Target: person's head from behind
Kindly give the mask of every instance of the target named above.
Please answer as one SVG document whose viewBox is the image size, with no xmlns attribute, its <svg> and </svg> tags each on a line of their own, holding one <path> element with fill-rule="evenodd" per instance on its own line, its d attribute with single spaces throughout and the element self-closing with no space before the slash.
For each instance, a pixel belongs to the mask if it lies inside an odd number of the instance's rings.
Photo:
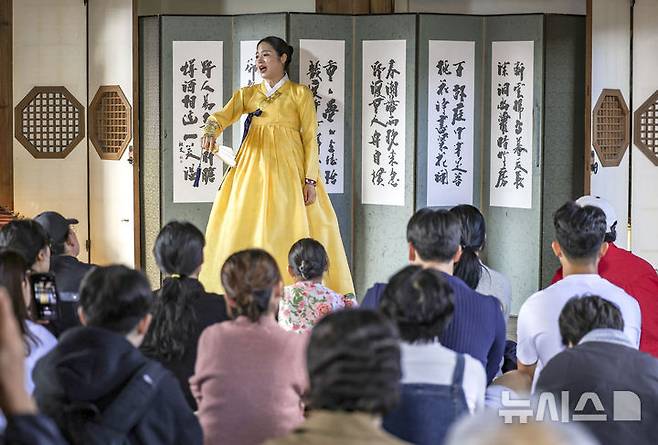
<svg viewBox="0 0 658 445">
<path fill-rule="evenodd" d="M 78 224 L 78 220 L 73 218 L 66 218 L 57 212 L 51 211 L 46 211 L 36 216 L 34 220 L 42 226 L 50 238 L 52 253 L 54 255 L 64 255 L 76 257 L 80 254 L 80 245 L 76 234 L 70 225 Z"/>
<path fill-rule="evenodd" d="M 462 249 L 462 254 L 458 262 L 455 266 L 454 275 L 462 279 L 467 285 L 473 289 L 477 288 L 482 274 L 482 267 L 479 257 L 479 253 L 484 247 L 486 236 L 486 225 L 484 217 L 480 211 L 475 207 L 471 205 L 464 204 L 452 208 L 450 212 L 454 214 L 459 218 L 461 225 L 461 238 L 460 242 Z"/>
<path fill-rule="evenodd" d="M 361 412 L 377 415 L 383 415 L 395 407 L 399 399 L 401 373 L 399 339 L 395 326 L 381 314 L 368 310 L 337 311 L 326 316 L 313 328 L 307 351 L 307 363 L 310 382 L 309 404 L 311 409 L 318 410 Z"/>
<path fill-rule="evenodd" d="M 196 325 L 196 317 L 192 305 L 193 299 L 198 293 L 199 285 L 196 280 L 203 261 L 204 236 L 199 229 L 189 222 L 172 221 L 164 226 L 156 239 L 153 251 L 157 263 L 162 273 L 166 276 L 158 293 L 153 310 L 153 319 L 142 347 L 150 356 L 168 360 L 183 357 L 188 346 L 188 340 L 191 336 Z"/>
<path fill-rule="evenodd" d="M 381 302 L 380 311 L 397 325 L 402 340 L 409 343 L 427 343 L 435 341 L 440 335 L 452 317 L 454 310 L 453 291 L 440 272 L 432 269 L 424 269 L 418 266 L 407 266 L 391 278 L 385 289 Z"/>
<path fill-rule="evenodd" d="M 599 207 L 589 206 L 582 207 L 572 202 L 567 202 L 555 212 L 553 219 L 555 231 L 555 240 L 552 244 L 553 251 L 560 261 L 563 267 L 568 265 L 575 266 L 596 266 L 601 257 L 606 253 L 608 246 L 604 241 L 606 230 L 606 221 L 604 212 Z"/>
<path fill-rule="evenodd" d="M 79 312 L 81 323 L 86 326 L 102 328 L 124 336 L 135 346 L 139 347 L 148 329 L 151 320 L 150 309 L 153 297 L 148 280 L 141 272 L 119 265 L 114 265 L 105 267 L 98 267 L 89 272 L 81 282 Z"/>
<path fill-rule="evenodd" d="M 278 81 L 287 71 L 292 59 L 293 49 L 285 40 L 275 36 L 267 36 L 259 41 L 257 45 L 256 60 L 257 67 L 262 78 L 268 81 Z"/>
<path fill-rule="evenodd" d="M 7 291 L 11 299 L 11 304 L 13 312 L 29 351 L 31 345 L 28 339 L 30 338 L 34 344 L 37 340 L 31 333 L 27 325 L 27 320 L 31 319 L 30 306 L 31 308 L 31 293 L 28 276 L 28 264 L 20 253 L 10 250 L 0 250 L 0 287 L 4 287 Z"/>
<path fill-rule="evenodd" d="M 437 210 L 425 208 L 416 212 L 409 221 L 407 227 L 407 240 L 409 244 L 409 259 L 410 263 L 426 266 L 433 265 L 447 265 L 448 272 L 452 273 L 452 268 L 455 262 L 458 262 L 461 255 L 461 225 L 457 216 L 446 210 Z"/>
<path fill-rule="evenodd" d="M 10 249 L 19 252 L 25 259 L 28 263 L 30 269 L 35 272 L 46 273 L 50 270 L 50 241 L 46 232 L 38 222 L 30 219 L 20 219 L 11 221 L 0 229 L 0 248 Z"/>
<path fill-rule="evenodd" d="M 299 239 L 291 248 L 288 257 L 288 271 L 291 276 L 298 281 L 321 281 L 325 272 L 328 270 L 329 264 L 327 252 L 321 243 L 311 238 Z"/>
<path fill-rule="evenodd" d="M 221 270 L 221 281 L 225 290 L 228 309 L 232 317 L 246 316 L 251 322 L 257 322 L 262 316 L 274 314 L 276 310 L 283 291 L 283 284 L 281 275 L 275 260 L 270 254 L 261 249 L 248 249 L 232 254 L 226 261 Z"/>
<path fill-rule="evenodd" d="M 558 323 L 563 344 L 569 347 L 576 346 L 586 334 L 595 329 L 611 329 L 623 331 L 624 327 L 623 317 L 620 310 L 615 304 L 597 296 L 572 297 L 565 305 L 560 314 Z"/>
<path fill-rule="evenodd" d="M 173 221 L 166 224 L 159 233 L 156 239 L 153 251 L 156 262 L 162 273 L 169 276 L 173 275 L 183 277 L 197 277 L 203 262 L 203 249 L 205 245 L 205 241 L 204 236 L 198 228 L 189 222 Z"/>
<path fill-rule="evenodd" d="M 615 242 L 617 237 L 617 233 L 616 229 L 618 224 L 617 214 L 612 204 L 605 199 L 598 196 L 590 195 L 586 195 L 577 199 L 575 203 L 583 207 L 588 205 L 600 208 L 604 212 L 606 220 L 606 233 L 604 239 L 605 242 L 610 243 Z"/>
</svg>

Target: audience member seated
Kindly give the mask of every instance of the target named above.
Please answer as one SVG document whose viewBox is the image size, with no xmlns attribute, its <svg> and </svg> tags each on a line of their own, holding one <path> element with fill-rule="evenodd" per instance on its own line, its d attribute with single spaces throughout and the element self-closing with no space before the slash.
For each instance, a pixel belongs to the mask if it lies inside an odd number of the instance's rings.
<svg viewBox="0 0 658 445">
<path fill-rule="evenodd" d="M 18 219 L 10 222 L 0 229 L 0 248 L 13 250 L 21 254 L 27 262 L 30 270 L 37 273 L 48 273 L 50 270 L 50 264 L 51 254 L 49 237 L 41 225 L 33 220 L 27 219 Z"/>
<path fill-rule="evenodd" d="M 391 278 L 384 292 L 380 306 L 381 312 L 397 324 L 402 341 L 401 348 L 402 386 L 401 401 L 398 407 L 384 417 L 383 427 L 391 433 L 407 441 L 417 444 L 441 444 L 451 424 L 459 417 L 467 413 L 483 409 L 486 383 L 486 374 L 481 363 L 467 354 L 459 354 L 441 345 L 438 339 L 454 313 L 453 292 L 439 271 L 415 266 L 407 266 Z"/>
<path fill-rule="evenodd" d="M 288 273 L 295 279 L 295 284 L 285 287 L 283 296 L 279 305 L 278 316 L 279 325 L 287 330 L 299 333 L 309 331 L 316 323 L 322 317 L 333 311 L 357 305 L 353 295 L 343 296 L 326 287 L 322 284 L 323 276 L 328 270 L 329 266 L 328 256 L 324 247 L 318 241 L 308 238 L 297 241 L 291 248 L 288 258 Z"/>
<path fill-rule="evenodd" d="M 80 253 L 80 247 L 78 239 L 75 232 L 70 226 L 78 223 L 78 219 L 66 219 L 59 213 L 52 211 L 47 211 L 36 216 L 34 220 L 40 224 L 48 234 L 50 239 L 52 253 L 50 264 L 52 273 L 55 275 L 58 291 L 78 294 L 81 282 L 86 273 L 94 266 L 80 261 L 76 258 Z"/>
<path fill-rule="evenodd" d="M 439 338 L 441 345 L 460 353 L 467 353 L 481 362 L 485 368 L 487 375 L 487 382 L 491 381 L 499 371 L 505 345 L 506 335 L 505 320 L 498 300 L 494 297 L 477 293 L 458 278 L 453 276 L 455 262 L 459 261 L 461 254 L 461 225 L 456 215 L 448 211 L 425 208 L 416 212 L 409 221 L 407 228 L 407 240 L 409 244 L 409 262 L 422 267 L 435 269 L 441 272 L 453 291 L 455 308 L 453 318 Z M 363 308 L 377 308 L 386 285 L 378 284 L 368 291 L 362 303 Z"/>
<path fill-rule="evenodd" d="M 506 323 L 509 317 L 511 304 L 511 285 L 509 280 L 505 275 L 490 268 L 481 261 L 480 254 L 485 245 L 486 237 L 486 225 L 484 217 L 480 211 L 474 206 L 465 204 L 453 207 L 450 211 L 459 217 L 461 224 L 461 240 L 462 254 L 454 270 L 454 276 L 460 278 L 471 288 L 484 295 L 492 295 L 498 299 L 502 308 Z"/>
<path fill-rule="evenodd" d="M 303 353 L 307 342 L 307 336 L 285 331 L 276 323 L 275 316 L 283 290 L 283 283 L 277 264 L 271 255 L 259 248 L 236 252 L 228 258 L 221 270 L 221 280 L 230 315 L 235 319 L 208 327 L 200 337 L 195 374 L 190 380 L 191 388 L 199 407 L 198 414 L 205 436 L 205 444 L 227 444 L 244 445 L 259 444 L 268 439 L 286 434 L 302 422 L 304 407 L 302 398 L 308 386 Z"/>
<path fill-rule="evenodd" d="M 149 311 L 153 297 L 148 281 L 141 273 L 122 266 L 97 267 L 85 276 L 80 291 L 80 318 L 83 326 L 70 329 L 63 334 L 57 347 L 39 361 L 34 372 L 35 397 L 40 410 L 55 420 L 64 434 L 72 444 L 113 443 L 146 444 L 202 444 L 202 432 L 198 421 L 189 407 L 174 375 L 158 363 L 143 356 L 138 349 L 147 331 L 151 318 Z"/>
<path fill-rule="evenodd" d="M 11 298 L 11 304 L 13 311 L 13 315 L 18 323 L 24 347 L 23 358 L 25 362 L 25 375 L 21 378 L 25 385 L 24 388 L 30 396 L 35 388 L 32 379 L 32 372 L 37 361 L 48 352 L 57 344 L 57 340 L 47 329 L 31 320 L 31 310 L 32 294 L 27 276 L 28 265 L 19 253 L 10 250 L 0 251 L 0 286 L 6 288 Z M 4 419 L 0 413 L 0 431 L 4 430 Z"/>
<path fill-rule="evenodd" d="M 160 290 L 155 292 L 155 301 L 152 321 L 141 347 L 142 352 L 148 357 L 157 360 L 174 373 L 180 383 L 187 400 L 193 410 L 197 408 L 189 386 L 189 378 L 193 375 L 197 354 L 197 344 L 202 331 L 208 326 L 228 319 L 225 301 L 220 295 L 205 292 L 203 286 L 197 279 L 203 260 L 204 236 L 195 226 L 188 222 L 179 222 L 173 221 L 164 226 L 157 237 L 153 251 L 157 264 L 165 277 Z"/>
<path fill-rule="evenodd" d="M 620 309 L 625 321 L 625 332 L 632 344 L 638 348 L 641 331 L 641 316 L 638 302 L 622 290 L 597 274 L 597 267 L 601 257 L 605 256 L 608 246 L 604 241 L 606 230 L 605 214 L 600 208 L 591 206 L 582 207 L 572 202 L 568 202 L 556 211 L 553 218 L 556 238 L 551 245 L 562 266 L 564 273 L 564 279 L 530 296 L 521 307 L 517 323 L 517 355 L 519 370 L 526 373 L 533 378 L 533 388 L 542 369 L 549 360 L 563 349 L 558 326 L 558 320 L 561 310 L 569 299 L 575 296 L 590 295 L 598 295 L 616 304 Z"/>
<path fill-rule="evenodd" d="M 13 315 L 12 304 L 13 298 L 8 293 L 6 289 L 0 286 L 0 410 L 7 416 L 8 424 L 4 435 L 0 431 L 0 444 L 15 445 L 65 445 L 66 442 L 52 420 L 38 413 L 35 403 L 25 389 L 25 382 L 26 370 L 24 361 L 25 355 L 25 345 L 20 324 Z"/>
<path fill-rule="evenodd" d="M 642 320 L 642 335 L 640 341 L 640 350 L 658 357 L 658 275 L 652 265 L 643 259 L 624 249 L 618 247 L 615 243 L 617 236 L 617 217 L 614 207 L 606 200 L 596 196 L 587 195 L 580 198 L 575 202 L 580 206 L 591 205 L 602 209 L 606 218 L 606 232 L 604 240 L 608 245 L 608 249 L 605 255 L 601 259 L 598 266 L 598 274 L 603 278 L 622 289 L 638 301 L 641 310 Z M 561 267 L 556 273 L 552 282 L 555 283 L 563 278 L 563 271 Z"/>
<path fill-rule="evenodd" d="M 333 313 L 323 318 L 313 329 L 307 352 L 308 373 L 310 378 L 310 391 L 308 399 L 311 411 L 307 420 L 287 436 L 267 442 L 267 445 L 326 445 L 330 444 L 353 445 L 400 445 L 405 443 L 390 435 L 380 429 L 381 416 L 389 411 L 397 404 L 399 396 L 399 383 L 401 376 L 398 334 L 394 326 L 380 314 L 369 310 L 352 310 Z"/>
<path fill-rule="evenodd" d="M 497 413 L 488 412 L 484 414 L 464 418 L 456 424 L 449 434 L 445 445 L 583 445 L 601 445 L 589 433 L 578 425 L 555 422 L 536 422 L 531 420 L 526 423 L 518 423 L 518 416 L 513 419 L 513 423 L 504 423 L 504 418 Z"/>
<path fill-rule="evenodd" d="M 537 382 L 537 391 L 554 393 L 557 406 L 561 406 L 563 391 L 567 391 L 569 412 L 592 416 L 603 414 L 607 415 L 606 421 L 589 421 L 581 423 L 604 445 L 625 443 L 640 444 L 652 444 L 656 442 L 658 419 L 658 407 L 654 401 L 658 392 L 658 359 L 639 351 L 623 332 L 624 322 L 619 307 L 597 296 L 570 299 L 563 308 L 559 318 L 559 328 L 563 344 L 568 348 L 551 359 L 544 368 Z M 581 410 L 575 411 L 584 393 L 595 393 L 603 407 L 603 412 L 597 410 L 594 402 L 588 402 Z M 619 395 L 626 391 L 624 400 Z"/>
</svg>

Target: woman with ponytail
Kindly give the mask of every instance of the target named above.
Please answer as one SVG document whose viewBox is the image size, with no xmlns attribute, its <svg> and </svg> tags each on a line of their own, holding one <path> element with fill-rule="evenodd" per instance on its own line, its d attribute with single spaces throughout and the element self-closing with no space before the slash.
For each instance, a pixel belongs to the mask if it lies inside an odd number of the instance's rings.
<svg viewBox="0 0 658 445">
<path fill-rule="evenodd" d="M 500 301 L 506 322 L 509 316 L 511 301 L 511 286 L 507 277 L 501 273 L 494 270 L 485 265 L 480 259 L 480 253 L 484 247 L 486 236 L 486 227 L 485 220 L 481 212 L 475 206 L 463 204 L 452 208 L 451 212 L 458 216 L 461 222 L 461 237 L 462 255 L 454 270 L 454 275 L 462 279 L 467 285 L 481 294 L 492 295 Z"/>
<path fill-rule="evenodd" d="M 197 353 L 197 344 L 202 331 L 208 326 L 228 319 L 225 302 L 220 295 L 206 292 L 197 277 L 203 261 L 204 236 L 195 226 L 188 222 L 173 221 L 164 226 L 157 237 L 153 252 L 157 263 L 161 271 L 165 276 L 161 289 L 156 292 L 152 321 L 141 348 L 145 355 L 160 362 L 175 374 L 192 409 L 196 411 L 196 403 L 191 393 L 188 382 L 194 371 Z"/>
<path fill-rule="evenodd" d="M 284 295 L 279 305 L 278 318 L 279 325 L 289 331 L 300 333 L 310 331 L 319 319 L 331 312 L 345 308 L 356 307 L 358 303 L 352 294 L 341 295 L 323 285 L 323 278 L 329 267 L 329 262 L 327 254 L 322 244 L 312 238 L 305 238 L 296 242 L 290 250 L 288 257 L 288 273 L 294 279 L 294 284 L 285 287 Z"/>
<path fill-rule="evenodd" d="M 308 387 L 305 364 L 306 337 L 288 332 L 280 328 L 274 317 L 283 292 L 282 278 L 275 259 L 264 250 L 250 249 L 235 253 L 228 258 L 221 269 L 221 281 L 226 293 L 225 297 L 232 320 L 206 328 L 199 341 L 198 356 L 194 375 L 189 382 L 198 403 L 198 416 L 203 429 L 205 444 L 257 445 L 269 439 L 287 434 L 302 422 L 304 408 L 302 397 Z"/>
</svg>

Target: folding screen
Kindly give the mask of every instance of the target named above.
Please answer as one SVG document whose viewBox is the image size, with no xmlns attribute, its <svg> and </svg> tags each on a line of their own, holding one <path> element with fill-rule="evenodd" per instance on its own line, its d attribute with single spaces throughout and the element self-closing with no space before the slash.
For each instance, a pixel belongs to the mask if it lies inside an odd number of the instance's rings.
<svg viewBox="0 0 658 445">
<path fill-rule="evenodd" d="M 416 15 L 409 14 L 355 16 L 355 64 L 354 68 L 355 86 L 355 146 L 355 205 L 354 249 L 356 253 L 353 270 L 353 274 L 358 295 L 362 296 L 369 285 L 377 281 L 387 281 L 389 277 L 407 262 L 408 251 L 405 235 L 405 228 L 409 218 L 414 211 L 415 125 Z M 389 125 L 384 129 L 381 144 L 385 144 L 386 134 L 390 129 L 389 140 L 397 131 L 399 140 L 405 140 L 396 147 L 398 156 L 402 153 L 404 161 L 395 166 L 400 177 L 392 178 L 387 167 L 387 181 L 405 185 L 401 193 L 390 187 L 382 194 L 372 193 L 380 180 L 377 174 L 382 167 L 375 169 L 373 165 L 378 152 L 372 143 L 376 138 L 375 131 L 380 125 L 373 122 L 372 118 L 367 122 L 363 122 L 363 115 L 378 117 L 370 104 L 375 101 L 363 103 L 364 96 L 372 97 L 371 85 L 376 89 L 376 81 L 371 80 L 378 61 L 385 65 L 387 71 L 392 56 L 396 55 L 404 49 L 404 71 L 406 81 L 398 86 L 400 95 L 404 86 L 405 100 L 396 105 L 405 107 L 402 116 L 395 114 L 395 119 L 404 119 L 403 130 L 399 131 Z M 389 153 L 384 153 L 382 163 L 390 162 Z M 396 66 L 401 68 L 401 60 L 395 57 Z M 366 63 L 364 67 L 364 48 L 366 48 Z M 389 201 L 394 205 L 380 205 Z M 363 78 L 369 83 L 364 85 Z M 386 119 L 390 114 L 384 113 Z"/>
<path fill-rule="evenodd" d="M 321 178 L 330 193 L 330 198 L 337 216 L 343 241 L 349 262 L 353 265 L 353 125 L 353 51 L 354 44 L 352 16 L 307 14 L 290 14 L 288 42 L 295 50 L 289 71 L 291 79 L 306 84 L 310 84 L 315 93 L 318 104 L 318 120 L 321 121 L 319 130 Z M 313 77 L 314 81 L 309 83 L 309 77 Z M 338 153 L 329 152 L 335 148 Z M 300 60 L 305 62 L 300 67 Z"/>
</svg>

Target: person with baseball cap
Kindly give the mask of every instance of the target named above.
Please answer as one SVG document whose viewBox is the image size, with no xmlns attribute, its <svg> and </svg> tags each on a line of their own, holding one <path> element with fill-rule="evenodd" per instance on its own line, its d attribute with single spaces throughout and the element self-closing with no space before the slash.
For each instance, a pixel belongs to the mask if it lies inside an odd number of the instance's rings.
<svg viewBox="0 0 658 445">
<path fill-rule="evenodd" d="M 47 211 L 38 215 L 34 218 L 45 230 L 49 235 L 51 242 L 51 270 L 55 277 L 59 292 L 63 292 L 78 293 L 81 281 L 85 275 L 94 265 L 81 262 L 77 258 L 80 252 L 80 246 L 76 235 L 70 226 L 78 224 L 78 220 L 73 218 L 66 218 L 57 212 L 51 211 Z"/>
<path fill-rule="evenodd" d="M 642 322 L 642 333 L 640 341 L 640 350 L 658 358 L 658 275 L 650 263 L 615 244 L 617 236 L 617 216 L 614 208 L 610 202 L 598 196 L 586 195 L 575 201 L 580 206 L 594 206 L 600 208 L 605 214 L 607 227 L 604 241 L 608 243 L 608 251 L 601 259 L 598 266 L 599 275 L 622 289 L 637 300 L 641 308 Z M 563 279 L 562 268 L 559 268 L 552 279 L 552 284 Z"/>
</svg>

